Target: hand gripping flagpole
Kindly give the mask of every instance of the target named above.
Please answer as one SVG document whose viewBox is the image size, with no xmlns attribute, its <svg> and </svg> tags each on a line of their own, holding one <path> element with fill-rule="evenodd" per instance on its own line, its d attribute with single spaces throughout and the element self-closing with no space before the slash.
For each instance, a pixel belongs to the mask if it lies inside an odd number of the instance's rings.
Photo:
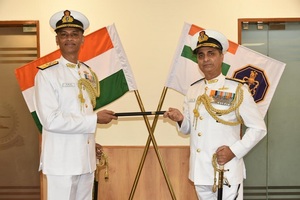
<svg viewBox="0 0 300 200">
<path fill-rule="evenodd" d="M 143 115 L 149 134 L 140 163 L 134 182 L 132 189 L 130 193 L 129 200 L 132 200 L 137 186 L 146 157 L 150 146 L 151 140 L 155 150 L 159 163 L 168 186 L 168 188 L 172 197 L 172 200 L 176 200 L 176 197 L 169 178 L 167 174 L 167 171 L 162 158 L 159 151 L 154 134 L 153 135 L 158 120 L 159 114 L 156 114 L 153 121 L 152 126 L 150 124 L 147 115 Z M 160 111 L 167 91 L 168 90 L 165 86 L 158 106 L 157 111 L 158 112 Z M 141 110 L 142 112 L 146 112 L 142 104 L 140 96 L 137 90 L 134 90 L 137 99 Z"/>
</svg>

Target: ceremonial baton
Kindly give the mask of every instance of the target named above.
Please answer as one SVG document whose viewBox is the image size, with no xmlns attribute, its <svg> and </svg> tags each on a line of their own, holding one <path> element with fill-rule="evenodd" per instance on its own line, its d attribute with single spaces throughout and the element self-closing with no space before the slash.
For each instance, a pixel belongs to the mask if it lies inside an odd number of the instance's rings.
<svg viewBox="0 0 300 200">
<path fill-rule="evenodd" d="M 148 111 L 146 112 L 127 112 L 115 113 L 114 115 L 119 117 L 124 116 L 136 116 L 151 115 L 161 115 L 165 113 L 167 111 Z"/>
</svg>

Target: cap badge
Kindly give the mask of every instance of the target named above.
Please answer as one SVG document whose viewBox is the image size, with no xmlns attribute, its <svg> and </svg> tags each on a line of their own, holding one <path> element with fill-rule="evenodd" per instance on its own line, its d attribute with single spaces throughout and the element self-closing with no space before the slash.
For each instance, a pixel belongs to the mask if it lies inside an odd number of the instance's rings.
<svg viewBox="0 0 300 200">
<path fill-rule="evenodd" d="M 202 31 L 199 33 L 198 42 L 201 43 L 208 40 L 209 39 L 208 35 L 206 35 L 205 31 Z"/>
<path fill-rule="evenodd" d="M 65 10 L 64 12 L 64 16 L 62 18 L 62 22 L 65 23 L 69 23 L 74 21 L 74 19 L 71 15 L 71 12 L 69 10 Z"/>
</svg>

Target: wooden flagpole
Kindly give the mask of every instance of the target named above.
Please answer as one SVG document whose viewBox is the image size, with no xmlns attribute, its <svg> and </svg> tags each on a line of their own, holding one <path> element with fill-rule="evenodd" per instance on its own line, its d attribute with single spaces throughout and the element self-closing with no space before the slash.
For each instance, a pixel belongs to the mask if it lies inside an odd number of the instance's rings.
<svg viewBox="0 0 300 200">
<path fill-rule="evenodd" d="M 148 117 L 145 115 L 143 115 L 149 134 L 144 150 L 140 163 L 132 188 L 129 198 L 129 200 L 132 200 L 139 180 L 141 173 L 150 145 L 151 141 L 155 150 L 158 159 L 166 181 L 169 190 L 172 197 L 172 200 L 176 200 L 176 197 L 173 189 L 165 166 L 157 145 L 156 140 L 154 136 L 154 132 L 158 119 L 159 115 L 155 115 L 152 125 L 153 126 L 150 125 Z M 167 92 L 167 87 L 164 87 L 158 106 L 157 111 L 160 111 Z M 137 90 L 134 90 L 139 105 L 142 112 L 146 112 L 143 105 L 139 94 Z"/>
</svg>

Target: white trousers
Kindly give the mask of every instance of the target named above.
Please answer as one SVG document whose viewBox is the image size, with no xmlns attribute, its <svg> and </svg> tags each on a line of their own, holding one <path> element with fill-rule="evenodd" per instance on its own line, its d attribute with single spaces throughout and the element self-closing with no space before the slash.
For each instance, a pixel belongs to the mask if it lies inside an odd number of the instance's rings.
<svg viewBox="0 0 300 200">
<path fill-rule="evenodd" d="M 93 192 L 94 177 L 94 173 L 87 173 L 89 174 L 77 175 L 68 176 L 54 175 L 46 175 L 47 179 L 47 200 L 92 200 Z"/>
<path fill-rule="evenodd" d="M 222 193 L 223 200 L 243 200 L 243 184 L 239 184 L 241 185 L 231 185 L 231 187 L 225 186 L 224 184 L 223 191 L 223 195 Z M 213 191 L 212 193 L 212 186 L 210 185 L 195 185 L 195 189 L 199 200 L 217 200 L 217 197 L 218 191 L 214 193 Z"/>
</svg>

